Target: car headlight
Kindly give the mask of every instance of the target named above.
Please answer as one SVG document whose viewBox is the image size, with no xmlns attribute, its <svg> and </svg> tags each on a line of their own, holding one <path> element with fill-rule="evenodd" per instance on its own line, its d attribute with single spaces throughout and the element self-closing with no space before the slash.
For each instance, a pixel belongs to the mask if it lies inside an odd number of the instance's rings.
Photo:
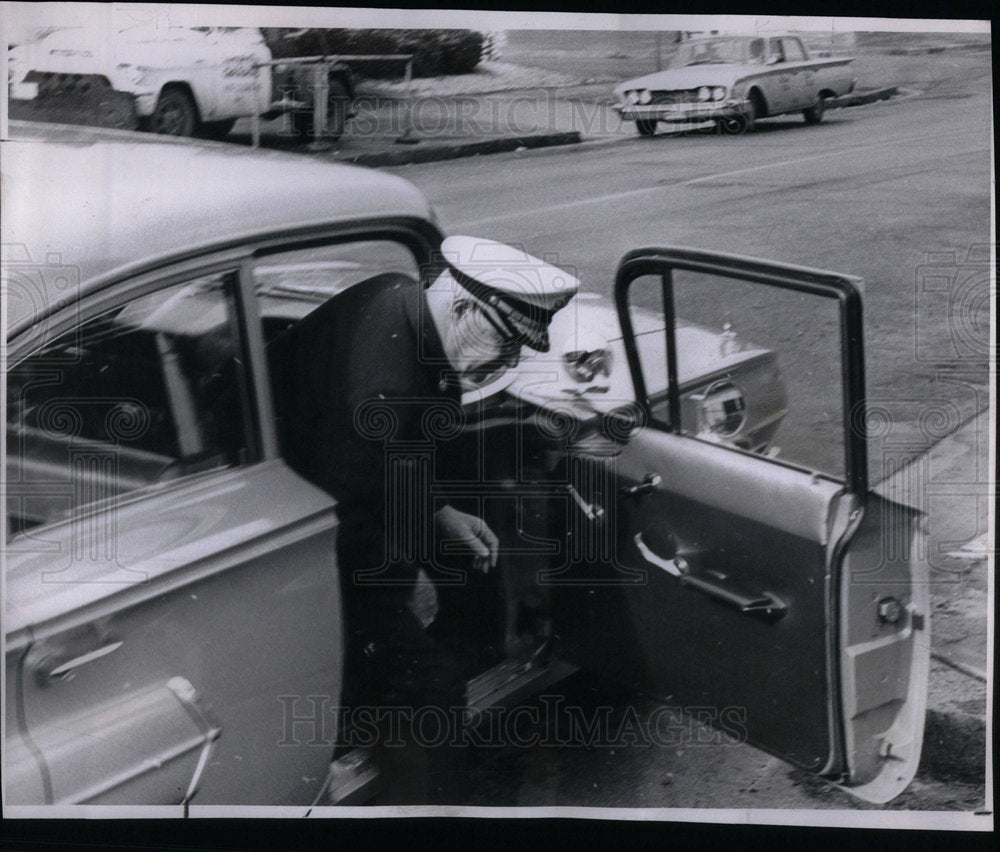
<svg viewBox="0 0 1000 852">
<path fill-rule="evenodd" d="M 697 96 L 699 101 L 708 101 L 711 97 L 711 89 L 706 86 L 701 86 L 697 91 Z"/>
<path fill-rule="evenodd" d="M 638 98 L 638 102 L 641 104 L 647 104 L 651 102 L 652 96 L 649 90 L 645 89 L 639 91 Z"/>
<path fill-rule="evenodd" d="M 746 422 L 746 400 L 743 391 L 734 383 L 728 380 L 720 380 L 710 385 L 704 393 L 693 397 L 699 404 L 699 432 L 724 439 L 733 437 L 742 429 Z"/>
<path fill-rule="evenodd" d="M 629 104 L 634 104 L 638 102 L 638 92 L 634 90 L 630 90 L 626 92 L 625 101 Z"/>
<path fill-rule="evenodd" d="M 718 101 L 725 99 L 726 91 L 725 87 L 717 86 L 712 89 L 712 99 Z"/>
</svg>

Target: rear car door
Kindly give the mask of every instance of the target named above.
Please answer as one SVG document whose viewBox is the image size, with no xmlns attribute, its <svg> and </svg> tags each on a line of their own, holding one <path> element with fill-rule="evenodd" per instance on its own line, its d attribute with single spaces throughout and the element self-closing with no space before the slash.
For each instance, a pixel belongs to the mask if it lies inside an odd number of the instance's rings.
<svg viewBox="0 0 1000 852">
<path fill-rule="evenodd" d="M 786 37 L 781 39 L 785 61 L 790 64 L 792 73 L 789 85 L 790 102 L 787 106 L 813 106 L 819 89 L 814 89 L 813 84 L 815 76 L 814 71 L 806 66 L 807 57 L 804 47 L 799 39 L 794 37 Z"/>
<path fill-rule="evenodd" d="M 762 78 L 769 114 L 775 115 L 785 111 L 791 103 L 791 82 L 795 70 L 788 68 L 782 40 L 777 38 L 772 38 L 768 40 L 767 64 L 771 70 Z"/>
<path fill-rule="evenodd" d="M 336 734 L 334 724 L 341 683 L 341 629 L 334 545 L 336 521 L 333 500 L 297 476 L 278 459 L 259 328 L 245 322 L 252 284 L 241 274 L 242 258 L 233 252 L 117 283 L 38 322 L 10 343 L 6 453 L 6 805 L 187 805 L 197 791 L 197 804 L 310 804 L 323 782 Z"/>
<path fill-rule="evenodd" d="M 829 273 L 691 250 L 651 249 L 627 254 L 618 271 L 616 296 L 635 393 L 631 435 L 617 423 L 617 440 L 570 454 L 568 477 L 590 512 L 567 512 L 571 539 L 564 568 L 548 578 L 560 588 L 559 630 L 569 660 L 630 684 L 810 771 L 838 780 L 867 801 L 888 801 L 910 783 L 920 756 L 929 656 L 928 598 L 918 513 L 869 493 L 860 294 L 855 280 Z M 787 414 L 765 445 L 742 439 L 756 422 L 773 424 L 775 410 L 787 405 Z M 639 322 L 651 311 L 662 312 L 666 324 L 653 332 Z M 760 346 L 769 347 L 772 357 L 761 359 Z M 758 375 L 762 362 L 773 375 Z"/>
</svg>

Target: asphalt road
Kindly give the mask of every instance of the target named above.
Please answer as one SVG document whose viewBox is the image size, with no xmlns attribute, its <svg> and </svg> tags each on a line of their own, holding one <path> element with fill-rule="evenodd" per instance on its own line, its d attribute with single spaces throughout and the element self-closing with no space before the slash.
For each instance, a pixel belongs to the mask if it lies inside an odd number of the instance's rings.
<svg viewBox="0 0 1000 852">
<path fill-rule="evenodd" d="M 917 454 L 986 406 L 988 375 L 988 278 L 982 252 L 990 240 L 991 123 L 988 79 L 979 79 L 939 97 L 928 95 L 829 113 L 821 126 L 807 126 L 796 116 L 761 122 L 754 134 L 734 138 L 705 133 L 673 135 L 396 168 L 432 199 L 446 232 L 480 235 L 519 244 L 574 271 L 589 289 L 609 294 L 620 256 L 639 246 L 683 245 L 757 256 L 849 273 L 865 279 L 866 352 L 870 401 L 884 414 L 883 440 L 893 454 L 874 453 L 871 476 L 877 482 L 890 455 Z M 477 755 L 468 804 L 487 806 L 577 805 L 591 807 L 851 809 L 867 806 L 745 744 L 702 743 L 695 729 L 677 748 L 509 748 Z M 888 807 L 921 810 L 973 810 L 982 803 L 982 784 L 922 769 L 910 790 Z M 581 676 L 571 686 L 582 706 L 631 705 L 641 715 L 652 707 L 645 699 L 618 694 L 613 686 Z"/>
<path fill-rule="evenodd" d="M 754 134 L 723 138 L 710 132 L 656 137 L 393 168 L 419 186 L 435 205 L 445 230 L 520 243 L 532 254 L 549 257 L 579 275 L 585 288 L 610 294 L 617 262 L 627 251 L 641 246 L 681 245 L 768 258 L 852 274 L 864 278 L 869 399 L 892 425 L 884 441 L 918 453 L 986 406 L 989 322 L 988 283 L 982 251 L 990 239 L 991 122 L 987 79 L 945 98 L 919 97 L 830 112 L 822 126 L 807 126 L 797 115 L 762 121 Z M 870 475 L 875 482 L 885 476 L 876 446 Z M 928 407 L 939 416 L 928 424 Z"/>
</svg>

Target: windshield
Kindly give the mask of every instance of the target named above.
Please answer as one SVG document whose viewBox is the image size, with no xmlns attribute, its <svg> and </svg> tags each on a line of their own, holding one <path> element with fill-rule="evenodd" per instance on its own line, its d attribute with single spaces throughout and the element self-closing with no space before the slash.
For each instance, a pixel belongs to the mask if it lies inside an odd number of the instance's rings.
<svg viewBox="0 0 1000 852">
<path fill-rule="evenodd" d="M 764 54 L 764 40 L 760 38 L 736 37 L 722 37 L 713 39 L 700 39 L 682 43 L 668 66 L 674 68 L 705 64 L 718 64 L 756 62 L 762 62 Z"/>
</svg>

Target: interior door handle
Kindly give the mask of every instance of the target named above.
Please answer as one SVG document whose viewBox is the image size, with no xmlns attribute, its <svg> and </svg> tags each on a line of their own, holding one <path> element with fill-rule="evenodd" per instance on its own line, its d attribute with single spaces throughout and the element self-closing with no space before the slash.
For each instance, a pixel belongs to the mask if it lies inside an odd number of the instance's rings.
<svg viewBox="0 0 1000 852">
<path fill-rule="evenodd" d="M 654 552 L 642 538 L 642 532 L 637 532 L 633 539 L 640 553 L 646 561 L 674 576 L 681 577 L 685 576 L 689 571 L 686 561 L 675 557 L 667 559 Z"/>
<path fill-rule="evenodd" d="M 692 574 L 686 575 L 681 578 L 682 585 L 692 588 L 723 604 L 736 609 L 742 613 L 769 621 L 777 621 L 787 613 L 787 605 L 771 593 L 766 591 L 753 591 L 747 589 L 727 575 L 710 571 L 696 575 Z"/>
<path fill-rule="evenodd" d="M 653 551 L 643 539 L 640 531 L 633 539 L 640 553 L 647 562 L 678 578 L 681 585 L 697 591 L 724 605 L 736 609 L 743 614 L 769 621 L 777 621 L 787 613 L 787 605 L 775 595 L 767 591 L 750 589 L 740 581 L 725 573 L 709 570 L 693 571 L 686 559 L 677 556 L 667 559 Z"/>
</svg>

